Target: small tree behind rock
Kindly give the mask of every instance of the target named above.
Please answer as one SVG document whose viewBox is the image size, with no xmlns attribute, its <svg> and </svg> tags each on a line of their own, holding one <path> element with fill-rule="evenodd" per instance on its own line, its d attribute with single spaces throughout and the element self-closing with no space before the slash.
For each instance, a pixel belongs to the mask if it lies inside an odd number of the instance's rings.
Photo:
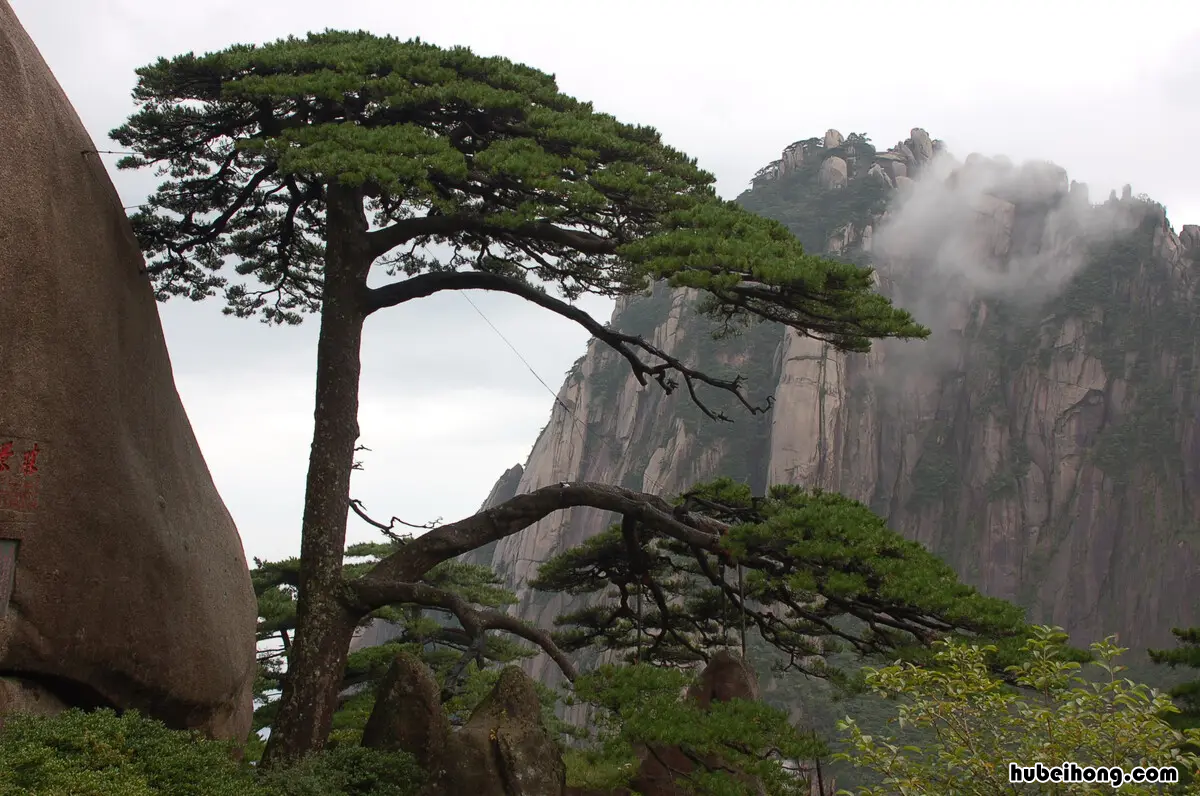
<svg viewBox="0 0 1200 796">
<path fill-rule="evenodd" d="M 813 792 L 811 772 L 801 769 L 795 761 L 822 755 L 823 745 L 790 724 L 786 713 L 759 701 L 756 677 L 739 656 L 721 650 L 698 676 L 694 672 L 648 665 L 607 666 L 579 678 L 576 684 L 577 698 L 596 707 L 593 744 L 568 752 L 568 781 L 580 796 L 625 796 L 632 793 L 648 796 L 683 793 L 701 796 L 806 796 Z"/>
<path fill-rule="evenodd" d="M 1200 671 L 1200 626 L 1191 628 L 1177 628 L 1172 631 L 1179 643 L 1174 649 L 1149 650 L 1150 659 L 1155 663 L 1173 668 L 1181 666 Z M 1168 721 L 1179 729 L 1200 727 L 1200 680 L 1190 680 L 1176 686 L 1170 692 L 1179 711 L 1168 716 Z"/>
<path fill-rule="evenodd" d="M 451 716 L 466 718 L 494 687 L 502 666 L 536 654 L 533 648 L 506 634 L 484 632 L 472 638 L 455 618 L 452 610 L 444 606 L 397 603 L 384 606 L 363 618 L 361 626 L 385 621 L 393 635 L 381 644 L 357 649 L 347 657 L 331 741 L 358 743 L 384 677 L 394 673 L 398 654 L 414 654 L 435 678 L 434 698 Z M 279 704 L 276 697 L 287 675 L 287 664 L 297 622 L 298 558 L 272 562 L 257 560 L 251 574 L 259 605 L 258 637 L 260 673 L 256 689 L 255 731 L 273 726 Z M 494 616 L 517 599 L 490 568 L 451 560 L 437 565 L 421 578 L 422 585 L 453 596 L 479 615 Z M 402 547 L 402 539 L 379 543 L 360 543 L 347 546 L 343 574 L 352 578 L 372 568 L 379 560 Z M 568 731 L 566 725 L 554 717 L 553 706 L 559 696 L 549 688 L 537 686 L 551 727 L 557 732 Z M 262 744 L 254 737 L 248 751 L 253 760 L 261 754 Z M 505 616 L 505 624 L 516 627 L 527 624 Z"/>
</svg>

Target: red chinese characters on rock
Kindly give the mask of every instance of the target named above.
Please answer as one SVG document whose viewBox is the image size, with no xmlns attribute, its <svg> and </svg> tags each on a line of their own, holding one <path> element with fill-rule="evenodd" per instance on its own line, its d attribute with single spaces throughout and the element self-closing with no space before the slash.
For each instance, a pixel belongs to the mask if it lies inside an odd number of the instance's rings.
<svg viewBox="0 0 1200 796">
<path fill-rule="evenodd" d="M 43 451 L 38 442 L 29 442 L 20 451 L 19 465 L 17 460 L 18 440 L 0 440 L 0 511 L 28 513 L 37 510 L 40 487 L 40 476 L 42 467 L 39 463 L 39 457 Z"/>
<path fill-rule="evenodd" d="M 21 471 L 24 476 L 32 475 L 38 471 L 36 464 L 39 451 L 39 445 L 35 442 L 31 448 L 23 453 Z"/>
</svg>

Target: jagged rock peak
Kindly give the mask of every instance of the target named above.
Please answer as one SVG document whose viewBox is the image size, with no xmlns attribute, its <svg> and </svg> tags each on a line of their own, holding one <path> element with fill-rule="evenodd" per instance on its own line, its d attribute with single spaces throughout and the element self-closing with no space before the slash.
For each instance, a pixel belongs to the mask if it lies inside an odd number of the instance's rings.
<svg viewBox="0 0 1200 796">
<path fill-rule="evenodd" d="M 876 178 L 885 177 L 890 185 L 895 185 L 898 177 L 913 177 L 918 169 L 946 151 L 942 140 L 934 139 L 921 127 L 910 130 L 910 137 L 881 153 L 868 146 L 863 135 L 852 133 L 848 136 L 833 128 L 828 129 L 822 137 L 814 137 L 794 142 L 783 150 L 780 159 L 772 162 L 758 172 L 753 179 L 754 184 L 776 179 L 810 164 L 823 164 L 826 159 L 836 157 L 844 160 L 849 168 L 849 177 L 870 173 L 877 164 L 880 170 L 874 173 Z"/>
<path fill-rule="evenodd" d="M 1063 167 L 1048 161 L 1027 161 L 1018 165 L 1005 156 L 990 157 L 976 152 L 969 154 L 963 162 L 954 161 L 942 140 L 933 138 L 922 128 L 914 127 L 908 138 L 883 151 L 876 151 L 863 134 L 852 133 L 846 136 L 831 127 L 823 136 L 796 141 L 784 149 L 779 159 L 768 164 L 755 175 L 751 185 L 757 186 L 809 168 L 818 185 L 826 189 L 842 188 L 858 179 L 869 178 L 896 189 L 908 190 L 914 180 L 940 158 L 946 166 L 933 169 L 930 174 L 945 175 L 949 185 L 964 181 L 982 193 L 1015 205 L 1056 205 L 1065 199 L 1080 205 L 1089 205 L 1089 189 L 1085 183 L 1072 181 Z M 1130 204 L 1141 202 L 1145 197 L 1134 197 L 1131 186 L 1125 184 L 1120 192 L 1112 191 L 1109 202 Z M 1186 243 L 1184 248 L 1196 248 Z"/>
<path fill-rule="evenodd" d="M 515 496 L 522 477 L 524 473 L 524 467 L 518 463 L 503 473 L 482 505 L 481 510 L 495 506 L 508 500 Z"/>
</svg>

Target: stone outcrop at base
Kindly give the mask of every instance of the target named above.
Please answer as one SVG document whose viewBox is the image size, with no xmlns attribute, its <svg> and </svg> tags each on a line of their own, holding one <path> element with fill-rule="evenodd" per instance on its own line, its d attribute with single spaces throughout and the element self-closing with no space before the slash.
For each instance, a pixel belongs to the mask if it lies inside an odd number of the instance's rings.
<svg viewBox="0 0 1200 796">
<path fill-rule="evenodd" d="M 562 796 L 566 787 L 562 750 L 543 723 L 539 699 L 532 680 L 515 667 L 504 668 L 491 693 L 478 706 L 462 729 L 452 730 L 439 702 L 437 685 L 429 669 L 415 657 L 405 653 L 398 655 L 380 688 L 375 707 L 364 732 L 363 746 L 410 752 L 429 776 L 420 796 Z"/>
</svg>

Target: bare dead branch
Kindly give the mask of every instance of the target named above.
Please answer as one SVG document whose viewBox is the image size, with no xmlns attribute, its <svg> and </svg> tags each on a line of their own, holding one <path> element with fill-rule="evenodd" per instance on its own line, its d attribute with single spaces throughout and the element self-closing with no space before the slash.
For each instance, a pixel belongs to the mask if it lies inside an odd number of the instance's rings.
<svg viewBox="0 0 1200 796">
<path fill-rule="evenodd" d="M 350 504 L 351 509 L 359 518 L 378 529 L 391 539 L 401 544 L 405 544 L 411 540 L 411 535 L 402 535 L 395 533 L 394 528 L 397 524 L 420 530 L 429 530 L 435 528 L 441 522 L 441 518 L 422 524 L 413 524 L 394 516 L 391 517 L 389 523 L 385 524 L 370 517 L 366 512 L 365 507 L 360 500 L 351 499 Z"/>
<path fill-rule="evenodd" d="M 644 387 L 652 378 L 669 395 L 679 386 L 673 375 L 682 377 L 691 399 L 704 414 L 714 420 L 731 421 L 725 414 L 711 410 L 696 393 L 696 383 L 702 383 L 731 394 L 752 414 L 767 412 L 773 402 L 770 396 L 761 404 L 753 404 L 743 391 L 743 379 L 739 376 L 732 379 L 720 379 L 689 367 L 680 360 L 640 337 L 621 333 L 595 319 L 588 313 L 546 292 L 537 286 L 516 278 L 478 271 L 441 271 L 427 273 L 367 291 L 364 310 L 369 313 L 446 290 L 487 290 L 513 294 L 577 323 L 599 340 L 622 356 L 629 364 L 636 379 Z M 639 351 L 657 361 L 643 361 Z"/>
</svg>

